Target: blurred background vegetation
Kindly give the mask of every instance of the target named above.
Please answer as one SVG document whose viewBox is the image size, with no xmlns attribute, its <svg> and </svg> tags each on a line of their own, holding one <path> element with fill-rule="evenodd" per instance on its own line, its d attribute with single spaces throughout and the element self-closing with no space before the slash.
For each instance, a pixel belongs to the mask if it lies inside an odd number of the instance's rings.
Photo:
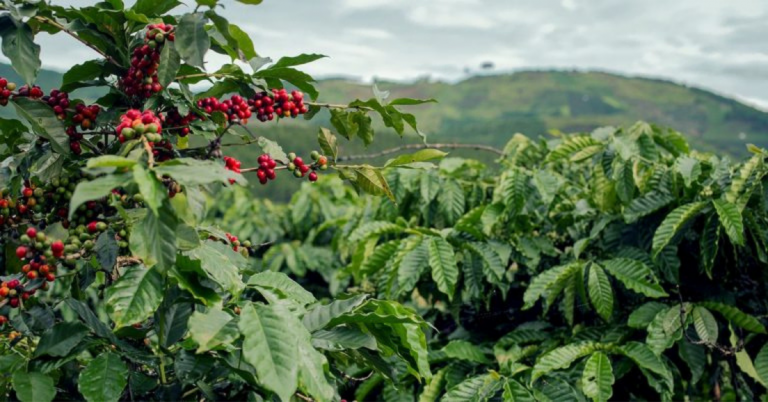
<svg viewBox="0 0 768 402">
<path fill-rule="evenodd" d="M 746 155 L 746 144 L 753 143 L 761 147 L 768 147 L 768 113 L 723 96 L 667 81 L 633 77 L 597 72 L 551 71 L 524 71 L 511 74 L 481 75 L 453 83 L 424 80 L 409 83 L 393 82 L 377 82 L 380 90 L 391 92 L 391 97 L 436 98 L 440 103 L 413 107 L 410 111 L 415 114 L 430 143 L 457 142 L 489 145 L 501 148 L 514 133 L 524 133 L 532 138 L 545 137 L 558 133 L 587 132 L 601 126 L 629 126 L 636 121 L 645 120 L 673 128 L 686 134 L 694 147 L 703 151 L 715 151 L 737 157 Z M 269 124 L 251 123 L 249 129 L 255 135 L 278 140 L 284 149 L 304 156 L 317 147 L 315 137 L 319 126 L 330 127 L 328 111 L 324 110 L 310 122 L 302 120 L 284 120 Z M 371 85 L 340 79 L 324 79 L 317 84 L 322 102 L 339 103 L 372 97 Z M 419 137 L 410 134 L 402 138 L 377 124 L 375 142 L 367 150 L 359 139 L 352 142 L 340 139 L 341 155 L 369 153 L 402 145 L 422 142 Z M 253 186 L 254 193 L 275 201 L 287 201 L 302 183 L 285 175 L 287 179 L 271 182 L 265 187 Z M 243 167 L 256 166 L 256 159 L 262 151 L 255 145 L 225 148 L 225 153 L 243 161 Z M 46 91 L 60 86 L 61 73 L 42 69 L 37 83 Z M 455 156 L 472 157 L 488 163 L 494 154 L 467 150 L 450 152 Z M 75 91 L 74 96 L 92 101 L 101 95 L 100 91 L 86 88 Z M 18 81 L 17 75 L 8 65 L 0 64 L 0 75 Z M 1 108 L 0 117 L 9 117 L 13 112 L 13 108 Z M 366 160 L 373 164 L 383 163 L 387 157 Z M 237 142 L 240 138 L 232 136 L 228 142 Z"/>
</svg>

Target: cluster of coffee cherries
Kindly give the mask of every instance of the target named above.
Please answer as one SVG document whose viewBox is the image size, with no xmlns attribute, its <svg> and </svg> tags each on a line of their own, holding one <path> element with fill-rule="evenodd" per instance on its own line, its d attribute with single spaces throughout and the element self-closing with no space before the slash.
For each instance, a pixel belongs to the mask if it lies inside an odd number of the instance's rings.
<svg viewBox="0 0 768 402">
<path fill-rule="evenodd" d="M 130 109 L 125 114 L 120 117 L 120 123 L 116 129 L 116 133 L 120 142 L 123 143 L 128 140 L 144 137 L 151 143 L 159 142 L 163 139 L 161 135 L 162 129 L 162 124 L 160 118 L 151 110 L 146 110 L 142 112 L 136 109 Z"/>
<path fill-rule="evenodd" d="M 240 173 L 241 171 L 241 162 L 233 157 L 225 156 L 224 155 L 223 159 L 225 163 L 225 168 L 228 170 L 235 171 L 233 172 Z M 229 179 L 230 184 L 234 184 L 236 180 L 232 179 Z"/>
<path fill-rule="evenodd" d="M 75 112 L 71 120 L 72 124 L 67 127 L 66 132 L 69 137 L 70 149 L 74 154 L 79 155 L 83 152 L 80 143 L 83 138 L 83 134 L 76 129 L 79 127 L 83 130 L 88 130 L 94 127 L 96 118 L 102 109 L 97 105 L 93 105 L 87 106 L 83 104 L 77 104 L 75 107 Z"/>
<path fill-rule="evenodd" d="M 64 251 L 64 245 L 62 241 L 51 241 L 43 232 L 39 232 L 33 227 L 29 227 L 24 235 L 20 236 L 20 241 L 21 245 L 16 249 L 16 256 L 20 259 L 29 262 L 22 267 L 22 271 L 28 280 L 44 279 L 48 282 L 53 282 L 55 279 L 55 258 L 62 258 Z M 51 260 L 51 264 L 46 263 Z"/>
<path fill-rule="evenodd" d="M 248 103 L 241 95 L 234 95 L 229 99 L 221 101 L 215 97 L 211 97 L 199 100 L 198 99 L 197 106 L 207 114 L 210 114 L 217 111 L 224 113 L 227 117 L 228 121 L 233 122 L 238 122 L 242 124 L 247 124 L 248 119 L 252 116 L 252 112 Z"/>
<path fill-rule="evenodd" d="M 304 102 L 304 96 L 302 92 L 297 91 L 293 91 L 289 94 L 286 89 L 273 89 L 271 95 L 266 92 L 257 93 L 253 98 L 248 100 L 248 103 L 259 120 L 263 122 L 273 120 L 275 116 L 280 117 L 290 117 L 294 118 L 299 115 L 307 113 L 308 109 Z"/>
<path fill-rule="evenodd" d="M 0 106 L 7 106 L 8 102 L 11 97 L 13 92 L 16 88 L 16 84 L 12 82 L 8 82 L 7 78 L 0 77 Z"/>
<path fill-rule="evenodd" d="M 68 92 L 60 91 L 57 89 L 53 89 L 48 96 L 42 96 L 42 101 L 49 105 L 53 110 L 56 115 L 60 120 L 64 120 L 66 117 L 66 110 L 70 104 Z"/>
<path fill-rule="evenodd" d="M 32 99 L 38 99 L 42 98 L 44 94 L 42 90 L 39 86 L 34 86 L 22 85 L 18 91 L 17 96 L 22 97 L 28 97 Z"/>
<path fill-rule="evenodd" d="M 317 170 L 327 170 L 328 166 L 328 161 L 326 157 L 322 155 L 317 151 L 311 151 L 311 157 L 314 162 L 308 165 L 303 160 L 303 159 L 295 155 L 295 153 L 288 154 L 289 162 L 286 169 L 293 172 L 294 176 L 298 178 L 303 178 L 309 171 L 308 178 L 309 182 L 314 182 L 318 180 Z"/>
<path fill-rule="evenodd" d="M 199 118 L 196 114 L 190 111 L 187 115 L 183 116 L 180 114 L 177 108 L 173 108 L 164 115 L 161 115 L 161 119 L 164 125 L 169 131 L 182 137 L 186 137 L 190 132 L 189 124 L 193 121 Z"/>
<path fill-rule="evenodd" d="M 159 92 L 163 89 L 162 85 L 158 82 L 158 70 L 161 51 L 165 41 L 174 41 L 176 35 L 172 32 L 174 28 L 171 24 L 159 23 L 148 25 L 143 45 L 136 47 L 133 51 L 129 69 L 119 82 L 121 89 L 130 97 L 135 97 L 141 99 L 146 99 Z"/>
<path fill-rule="evenodd" d="M 231 245 L 233 250 L 241 253 L 244 257 L 248 257 L 250 250 L 252 247 L 251 241 L 246 240 L 241 243 L 237 236 L 235 236 L 230 233 L 226 233 L 226 236 Z"/>
<path fill-rule="evenodd" d="M 257 172 L 257 176 L 259 181 L 262 185 L 266 184 L 270 180 L 274 180 L 276 177 L 275 169 L 277 165 L 276 161 L 268 154 L 263 154 L 258 157 L 258 161 L 259 165 Z"/>
</svg>

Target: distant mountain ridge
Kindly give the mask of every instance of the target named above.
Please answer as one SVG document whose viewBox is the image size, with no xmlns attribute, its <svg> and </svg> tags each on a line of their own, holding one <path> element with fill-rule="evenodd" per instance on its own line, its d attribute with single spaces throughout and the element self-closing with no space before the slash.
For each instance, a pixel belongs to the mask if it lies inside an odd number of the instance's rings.
<svg viewBox="0 0 768 402">
<path fill-rule="evenodd" d="M 508 74 L 475 76 L 453 84 L 448 83 L 421 81 L 412 83 L 378 82 L 380 89 L 392 91 L 392 97 L 436 98 L 440 103 L 420 107 L 416 114 L 424 130 L 430 133 L 432 140 L 454 140 L 485 143 L 502 146 L 512 133 L 519 132 L 535 137 L 551 130 L 566 132 L 587 132 L 601 126 L 627 126 L 639 120 L 672 127 L 686 134 L 697 147 L 707 150 L 725 151 L 734 154 L 744 154 L 747 142 L 768 148 L 768 113 L 762 111 L 733 99 L 704 90 L 658 79 L 631 77 L 602 72 L 544 71 L 523 71 Z M 335 102 L 357 97 L 370 97 L 370 86 L 343 80 L 325 80 L 319 84 L 323 101 Z"/>
<path fill-rule="evenodd" d="M 715 150 L 744 155 L 747 142 L 768 148 L 768 113 L 729 98 L 708 91 L 658 79 L 629 77 L 611 73 L 542 70 L 493 75 L 478 75 L 455 83 L 437 82 L 422 80 L 409 83 L 383 81 L 378 83 L 379 88 L 391 92 L 391 97 L 434 98 L 440 102 L 413 108 L 422 130 L 428 133 L 430 141 L 458 141 L 503 146 L 513 133 L 519 132 L 535 137 L 556 129 L 563 132 L 587 132 L 601 126 L 628 126 L 639 119 L 672 127 L 686 134 L 694 145 L 705 150 Z M 319 80 L 320 100 L 335 103 L 347 102 L 356 98 L 368 98 L 372 96 L 370 85 L 339 78 Z M 38 76 L 38 84 L 46 90 L 60 86 L 62 73 L 43 69 Z M 103 93 L 103 89 L 82 88 L 74 95 L 91 100 Z M 21 81 L 9 65 L 0 64 L 0 75 L 17 82 Z M 318 124 L 325 124 L 329 114 L 320 114 Z M 0 111 L 0 115 L 7 116 L 10 111 Z M 292 128 L 290 124 L 279 131 Z"/>
</svg>

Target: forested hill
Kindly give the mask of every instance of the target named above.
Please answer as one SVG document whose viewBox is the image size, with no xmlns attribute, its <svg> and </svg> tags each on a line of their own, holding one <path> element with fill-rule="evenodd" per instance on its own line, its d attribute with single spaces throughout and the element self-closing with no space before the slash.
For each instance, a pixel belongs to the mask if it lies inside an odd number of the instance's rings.
<svg viewBox="0 0 768 402">
<path fill-rule="evenodd" d="M 732 99 L 703 90 L 666 81 L 595 72 L 530 71 L 499 75 L 476 76 L 454 84 L 424 81 L 406 84 L 382 82 L 378 87 L 391 91 L 393 97 L 436 98 L 440 104 L 421 107 L 416 113 L 420 123 L 434 138 L 476 142 L 498 145 L 505 143 L 511 133 L 520 132 L 535 136 L 554 129 L 566 132 L 589 131 L 602 125 L 628 126 L 639 119 L 671 127 L 687 134 L 696 147 L 738 154 L 744 153 L 746 142 L 768 147 L 768 114 Z M 327 80 L 321 83 L 321 97 L 327 101 L 343 101 L 353 98 L 370 96 L 370 87 L 343 80 Z"/>
</svg>

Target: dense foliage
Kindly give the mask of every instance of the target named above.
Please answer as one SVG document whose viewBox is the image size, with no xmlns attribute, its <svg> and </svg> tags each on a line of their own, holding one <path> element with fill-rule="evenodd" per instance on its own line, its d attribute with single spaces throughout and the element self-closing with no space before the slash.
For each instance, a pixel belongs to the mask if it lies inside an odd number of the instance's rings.
<svg viewBox="0 0 768 402">
<path fill-rule="evenodd" d="M 0 119 L 0 241 L 3 267 L 0 271 L 0 399 L 28 401 L 73 400 L 97 401 L 211 399 L 252 400 L 275 399 L 337 400 L 356 375 L 374 370 L 385 376 L 406 375 L 425 383 L 432 377 L 426 355 L 425 321 L 413 310 L 393 301 L 335 291 L 333 299 L 319 299 L 281 272 L 255 270 L 248 261 L 261 247 L 203 222 L 206 195 L 247 183 L 243 174 L 251 173 L 263 186 L 272 180 L 318 180 L 320 171 L 335 169 L 361 191 L 392 196 L 379 167 L 337 164 L 337 138 L 326 129 L 310 133 L 322 150 L 302 156 L 284 152 L 277 143 L 251 134 L 250 118 L 264 124 L 301 115 L 309 118 L 321 108 L 332 109 L 335 129 L 349 139 L 360 138 L 366 144 L 374 140 L 370 112 L 402 134 L 406 124 L 418 132 L 414 117 L 398 108 L 428 102 L 414 99 L 388 99 L 377 91 L 373 99 L 342 105 L 319 105 L 312 78 L 295 68 L 324 56 L 302 55 L 273 60 L 257 56 L 249 36 L 218 14 L 217 0 L 198 0 L 193 11 L 180 15 L 170 14 L 181 2 L 141 0 L 126 9 L 121 0 L 112 0 L 81 8 L 66 8 L 40 1 L 7 1 L 0 5 L 0 33 L 3 53 L 26 83 L 0 78 L 0 106 L 13 106 L 19 119 Z M 69 35 L 101 56 L 73 67 L 64 76 L 63 87 L 46 92 L 34 84 L 40 65 L 40 48 L 33 40 L 38 33 Z M 257 143 L 263 149 L 258 166 L 248 167 L 224 153 L 224 145 Z M 82 87 L 101 87 L 109 92 L 88 106 L 70 93 Z M 205 71 L 204 60 L 208 50 L 230 57 L 232 62 L 213 72 Z M 206 91 L 195 94 L 189 86 L 207 81 Z"/>
<path fill-rule="evenodd" d="M 328 178 L 295 194 L 288 207 L 250 199 L 241 192 L 230 193 L 210 211 L 209 219 L 237 226 L 239 233 L 265 246 L 259 269 L 290 274 L 313 291 L 334 295 L 349 291 L 402 302 L 416 309 L 431 325 L 427 333 L 432 381 L 424 384 L 401 374 L 393 383 L 377 372 L 354 389 L 358 400 L 485 400 L 499 397 L 511 401 L 548 400 L 765 400 L 768 381 L 766 240 L 767 209 L 765 151 L 751 146 L 752 157 L 742 163 L 690 150 L 681 133 L 640 122 L 629 129 L 602 128 L 593 132 L 537 142 L 518 134 L 510 140 L 496 166 L 488 167 L 471 160 L 444 158 L 430 170 L 388 170 L 386 175 L 396 203 L 384 198 L 359 197 L 335 178 Z M 253 219 L 242 219 L 243 210 Z"/>
</svg>

